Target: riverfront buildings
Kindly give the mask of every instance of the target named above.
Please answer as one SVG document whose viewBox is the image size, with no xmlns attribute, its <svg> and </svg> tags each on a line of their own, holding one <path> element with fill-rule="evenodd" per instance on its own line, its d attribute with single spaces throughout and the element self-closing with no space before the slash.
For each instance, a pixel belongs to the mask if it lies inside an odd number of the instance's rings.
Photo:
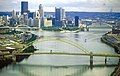
<svg viewBox="0 0 120 76">
<path fill-rule="evenodd" d="M 9 26 L 15 27 L 20 25 L 21 26 L 25 26 L 23 25 L 27 26 L 26 25 L 30 27 L 35 27 L 42 28 L 47 27 L 51 27 L 55 28 L 53 27 L 60 29 L 58 28 L 71 27 L 75 27 L 73 26 L 78 27 L 79 25 L 79 17 L 77 16 L 74 18 L 70 18 L 70 20 L 68 16 L 68 19 L 66 16 L 65 9 L 64 9 L 60 7 L 55 7 L 55 11 L 53 16 L 52 17 L 50 13 L 50 18 L 48 15 L 44 15 L 44 12 L 42 4 L 40 4 L 38 10 L 34 12 L 30 12 L 28 9 L 29 5 L 28 7 L 28 2 L 26 1 L 22 1 L 21 4 L 21 16 L 18 11 L 14 10 L 13 9 L 12 14 L 9 19 L 5 20 L 6 22 L 9 21 L 8 23 L 10 24 L 5 24 Z"/>
<path fill-rule="evenodd" d="M 80 24 L 84 24 L 88 26 L 92 24 L 92 22 L 106 22 L 101 14 L 101 16 L 100 15 L 97 13 L 93 13 L 95 14 L 89 13 L 87 13 L 91 15 L 88 18 L 88 15 L 84 13 L 81 13 L 81 14 L 77 12 L 65 12 L 65 9 L 60 7 L 55 7 L 55 12 L 45 12 L 45 14 L 43 8 L 42 4 L 39 4 L 39 6 L 37 10 L 33 12 L 30 12 L 28 9 L 29 6 L 27 1 L 22 1 L 21 4 L 21 12 L 15 10 L 11 11 L 11 15 L 9 15 L 9 17 L 5 15 L 6 16 L 2 16 L 4 17 L 0 19 L 2 19 L 0 22 L 3 25 L 13 26 L 15 27 L 20 25 L 25 26 L 23 25 L 32 27 L 45 28 L 47 27 L 50 28 L 48 27 L 53 28 L 59 28 L 57 29 L 66 28 L 74 28 L 72 27 L 79 28 L 80 26 Z M 119 17 L 119 14 L 115 14 L 118 15 Z M 20 12 L 21 14 L 21 15 L 19 14 Z M 109 18 L 109 13 L 108 16 Z M 92 19 L 91 17 L 92 15 Z M 101 18 L 100 20 L 100 16 Z"/>
</svg>

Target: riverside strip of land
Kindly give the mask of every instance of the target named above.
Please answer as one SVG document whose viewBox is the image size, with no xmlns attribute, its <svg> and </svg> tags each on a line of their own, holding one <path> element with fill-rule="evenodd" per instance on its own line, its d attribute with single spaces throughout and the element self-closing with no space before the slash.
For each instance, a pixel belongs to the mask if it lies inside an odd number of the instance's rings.
<svg viewBox="0 0 120 76">
<path fill-rule="evenodd" d="M 112 34 L 112 32 L 110 32 L 106 33 L 106 34 L 102 36 L 101 40 L 105 43 L 113 47 L 114 48 L 116 53 L 120 54 L 120 35 L 118 34 Z M 115 71 L 110 75 L 113 76 L 120 76 L 120 59 L 118 65 L 115 69 Z"/>
<path fill-rule="evenodd" d="M 24 52 L 34 52 L 35 50 L 33 46 L 32 47 L 32 43 L 35 39 L 36 41 L 37 36 L 33 34 L 28 32 L 24 32 L 18 31 L 7 29 L 1 29 L 0 32 L 0 53 L 11 53 L 15 52 L 19 53 Z M 6 66 L 14 61 L 12 59 L 9 55 L 3 55 L 5 56 L 0 55 L 0 69 L 4 67 L 5 66 Z M 19 61 L 23 59 L 25 57 L 18 57 L 17 60 Z"/>
</svg>

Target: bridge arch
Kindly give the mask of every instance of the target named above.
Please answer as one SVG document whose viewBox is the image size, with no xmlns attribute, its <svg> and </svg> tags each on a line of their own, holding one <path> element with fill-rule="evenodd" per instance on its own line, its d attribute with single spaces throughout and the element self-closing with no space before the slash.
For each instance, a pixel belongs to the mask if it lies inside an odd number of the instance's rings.
<svg viewBox="0 0 120 76">
<path fill-rule="evenodd" d="M 54 41 L 65 43 L 69 45 L 73 46 L 79 49 L 81 49 L 79 50 L 85 53 L 89 53 L 90 52 L 86 50 L 88 49 L 86 49 L 81 45 L 78 43 L 65 38 L 62 38 L 52 37 L 49 36 L 47 37 L 40 38 L 39 42 Z"/>
</svg>

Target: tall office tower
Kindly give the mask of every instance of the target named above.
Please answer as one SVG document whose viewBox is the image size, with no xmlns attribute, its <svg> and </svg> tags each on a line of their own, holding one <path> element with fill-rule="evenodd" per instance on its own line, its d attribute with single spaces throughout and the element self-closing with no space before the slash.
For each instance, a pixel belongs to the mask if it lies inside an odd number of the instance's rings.
<svg viewBox="0 0 120 76">
<path fill-rule="evenodd" d="M 14 9 L 12 12 L 12 18 L 15 19 L 16 19 L 17 15 L 16 16 L 16 11 Z"/>
<path fill-rule="evenodd" d="M 42 4 L 39 5 L 39 11 L 38 9 L 40 16 L 40 18 L 44 17 L 44 13 Z"/>
<path fill-rule="evenodd" d="M 79 27 L 79 16 L 75 16 L 75 27 Z"/>
<path fill-rule="evenodd" d="M 64 9 L 60 8 L 55 8 L 55 27 L 62 27 L 62 22 L 65 16 L 65 14 Z"/>
<path fill-rule="evenodd" d="M 62 21 L 62 16 L 63 18 L 62 13 L 62 8 L 55 8 L 55 19 L 59 21 Z"/>
<path fill-rule="evenodd" d="M 24 13 L 28 13 L 28 2 L 26 1 L 22 1 L 21 4 L 21 15 Z"/>
<path fill-rule="evenodd" d="M 39 11 L 38 9 L 39 14 L 40 24 L 40 28 L 44 27 L 44 13 L 42 4 L 39 5 Z"/>
</svg>

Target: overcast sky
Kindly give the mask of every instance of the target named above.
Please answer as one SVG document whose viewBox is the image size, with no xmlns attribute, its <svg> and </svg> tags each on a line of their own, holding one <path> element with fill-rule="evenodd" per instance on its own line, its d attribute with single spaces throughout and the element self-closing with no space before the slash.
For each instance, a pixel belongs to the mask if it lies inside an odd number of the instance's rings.
<svg viewBox="0 0 120 76">
<path fill-rule="evenodd" d="M 29 9 L 30 11 L 34 11 L 38 10 L 39 6 L 39 4 L 42 4 L 44 8 L 44 11 L 54 11 L 54 8 L 57 7 L 62 7 L 67 11 L 75 11 L 90 12 L 108 12 L 112 9 L 114 12 L 120 12 L 120 0 L 0 0 L 0 11 L 12 11 L 14 9 L 18 11 L 20 11 L 21 3 L 21 1 L 28 1 L 29 3 Z"/>
</svg>

